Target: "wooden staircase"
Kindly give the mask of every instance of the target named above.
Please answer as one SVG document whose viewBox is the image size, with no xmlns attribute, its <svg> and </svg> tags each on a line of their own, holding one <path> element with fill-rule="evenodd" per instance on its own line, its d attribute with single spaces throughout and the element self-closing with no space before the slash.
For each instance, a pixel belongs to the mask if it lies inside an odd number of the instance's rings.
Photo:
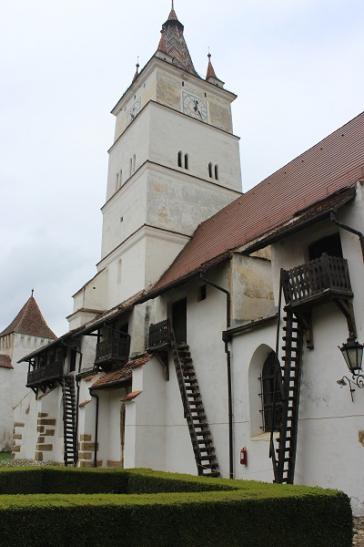
<svg viewBox="0 0 364 547">
<path fill-rule="evenodd" d="M 198 382 L 194 368 L 189 346 L 186 344 L 177 344 L 172 330 L 171 341 L 171 348 L 176 369 L 179 386 L 183 404 L 185 417 L 187 421 L 190 435 L 198 471 L 199 476 L 220 477 L 219 468 L 214 445 L 204 408 Z"/>
<path fill-rule="evenodd" d="M 286 307 L 283 325 L 282 365 L 278 371 L 274 393 L 273 410 L 273 419 L 270 446 L 270 457 L 272 458 L 274 474 L 274 481 L 278 483 L 288 483 L 293 484 L 294 479 L 297 443 L 298 415 L 299 411 L 300 388 L 303 342 L 303 328 L 291 309 Z M 280 405 L 281 411 L 280 416 L 276 412 L 276 404 Z M 275 440 L 275 431 L 279 431 L 279 437 Z M 278 415 L 280 424 L 275 423 Z M 280 392 L 280 402 L 276 401 Z M 279 340 L 279 332 L 276 340 Z"/>
<path fill-rule="evenodd" d="M 69 375 L 63 378 L 62 382 L 63 402 L 64 441 L 64 462 L 66 466 L 71 465 L 76 465 L 78 460 L 77 424 L 77 404 L 76 385 L 74 376 Z"/>
</svg>

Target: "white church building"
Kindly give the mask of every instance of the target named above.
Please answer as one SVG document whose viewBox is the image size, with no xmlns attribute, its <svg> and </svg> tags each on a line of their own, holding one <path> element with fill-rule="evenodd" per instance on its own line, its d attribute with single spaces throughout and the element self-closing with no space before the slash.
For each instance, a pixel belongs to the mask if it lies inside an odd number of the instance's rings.
<svg viewBox="0 0 364 547">
<path fill-rule="evenodd" d="M 34 347 L 22 360 L 28 362 L 27 393 L 16 407 L 14 421 L 23 424 L 22 438 L 16 438 L 15 458 L 62 462 L 68 465 L 142 467 L 204 475 L 324 486 L 341 489 L 351 497 L 355 514 L 364 515 L 364 398 L 362 362 L 364 335 L 364 113 L 357 117 L 246 193 L 241 192 L 239 139 L 233 132 L 231 105 L 236 98 L 218 78 L 209 59 L 206 79 L 197 74 L 184 38 L 184 28 L 173 9 L 163 26 L 157 51 L 134 79 L 112 111 L 116 121 L 114 143 L 110 148 L 101 255 L 95 276 L 74 295 L 74 311 L 68 318 L 71 331 L 44 347 Z"/>
</svg>

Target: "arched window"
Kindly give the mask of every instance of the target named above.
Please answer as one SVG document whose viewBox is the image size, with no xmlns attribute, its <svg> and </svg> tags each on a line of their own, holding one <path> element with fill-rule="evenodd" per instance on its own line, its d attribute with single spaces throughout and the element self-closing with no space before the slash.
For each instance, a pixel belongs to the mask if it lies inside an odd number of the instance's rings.
<svg viewBox="0 0 364 547">
<path fill-rule="evenodd" d="M 215 165 L 215 179 L 218 180 L 219 180 L 219 174 L 218 165 Z"/>
<path fill-rule="evenodd" d="M 179 151 L 178 154 L 178 167 L 182 168 L 182 151 Z"/>
<path fill-rule="evenodd" d="M 212 178 L 213 176 L 213 167 L 211 161 L 208 165 L 208 169 L 209 177 Z"/>
<path fill-rule="evenodd" d="M 271 352 L 266 359 L 262 368 L 261 381 L 262 414 L 263 420 L 263 432 L 272 432 L 272 426 L 274 431 L 278 431 L 280 428 L 282 420 L 282 398 L 280 388 L 280 375 L 279 364 L 275 352 Z"/>
<path fill-rule="evenodd" d="M 187 171 L 189 168 L 189 158 L 188 154 L 185 154 L 184 159 L 184 166 Z"/>
</svg>

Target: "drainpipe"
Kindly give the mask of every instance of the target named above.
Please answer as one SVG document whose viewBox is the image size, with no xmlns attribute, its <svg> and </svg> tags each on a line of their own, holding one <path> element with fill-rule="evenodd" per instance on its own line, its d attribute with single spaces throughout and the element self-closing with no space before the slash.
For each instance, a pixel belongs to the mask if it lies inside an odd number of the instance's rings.
<svg viewBox="0 0 364 547">
<path fill-rule="evenodd" d="M 337 219 L 336 214 L 333 210 L 330 214 L 330 221 L 340 228 L 356 235 L 359 237 L 361 248 L 363 261 L 364 263 L 364 237 L 363 233 L 345 224 L 340 223 Z"/>
<path fill-rule="evenodd" d="M 229 435 L 229 478 L 234 480 L 234 468 L 233 445 L 233 417 L 232 394 L 232 386 L 231 363 L 231 354 L 228 341 L 224 341 L 226 358 L 227 370 L 228 404 Z M 205 277 L 203 271 L 200 274 L 200 279 L 210 286 L 218 290 L 226 295 L 226 316 L 227 330 L 231 325 L 231 296 L 228 290 L 212 282 Z"/>
<path fill-rule="evenodd" d="M 96 408 L 95 423 L 95 427 L 94 456 L 94 467 L 97 467 L 97 462 L 98 442 L 98 433 L 99 413 L 99 397 L 95 392 L 90 390 L 90 396 L 96 399 Z"/>
</svg>

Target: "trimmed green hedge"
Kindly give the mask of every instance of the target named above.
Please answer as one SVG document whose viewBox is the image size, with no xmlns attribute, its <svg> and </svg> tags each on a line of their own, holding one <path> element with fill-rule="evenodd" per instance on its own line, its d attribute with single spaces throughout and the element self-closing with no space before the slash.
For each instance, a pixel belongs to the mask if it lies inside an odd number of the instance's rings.
<svg viewBox="0 0 364 547">
<path fill-rule="evenodd" d="M 166 547 L 192 546 L 197 547 L 216 546 L 221 547 L 352 547 L 352 517 L 349 499 L 346 495 L 335 491 L 297 486 L 272 485 L 262 483 L 201 478 L 140 470 L 77 470 L 47 467 L 43 468 L 0 470 L 0 489 L 15 492 L 16 480 L 18 485 L 17 492 L 31 491 L 32 484 L 38 492 L 43 488 L 43 492 L 76 492 L 68 495 L 64 493 L 24 495 L 0 495 L 0 543 L 7 547 L 95 546 Z M 107 491 L 123 491 L 129 494 L 76 494 L 83 489 L 85 493 L 97 489 Z"/>
<path fill-rule="evenodd" d="M 0 468 L 0 494 L 39 494 L 43 493 L 48 494 L 78 494 L 112 493 L 119 494 L 128 492 L 128 487 L 129 473 L 123 470 L 103 469 L 102 471 L 95 469 L 79 469 L 60 467 L 31 467 L 15 468 Z"/>
</svg>

